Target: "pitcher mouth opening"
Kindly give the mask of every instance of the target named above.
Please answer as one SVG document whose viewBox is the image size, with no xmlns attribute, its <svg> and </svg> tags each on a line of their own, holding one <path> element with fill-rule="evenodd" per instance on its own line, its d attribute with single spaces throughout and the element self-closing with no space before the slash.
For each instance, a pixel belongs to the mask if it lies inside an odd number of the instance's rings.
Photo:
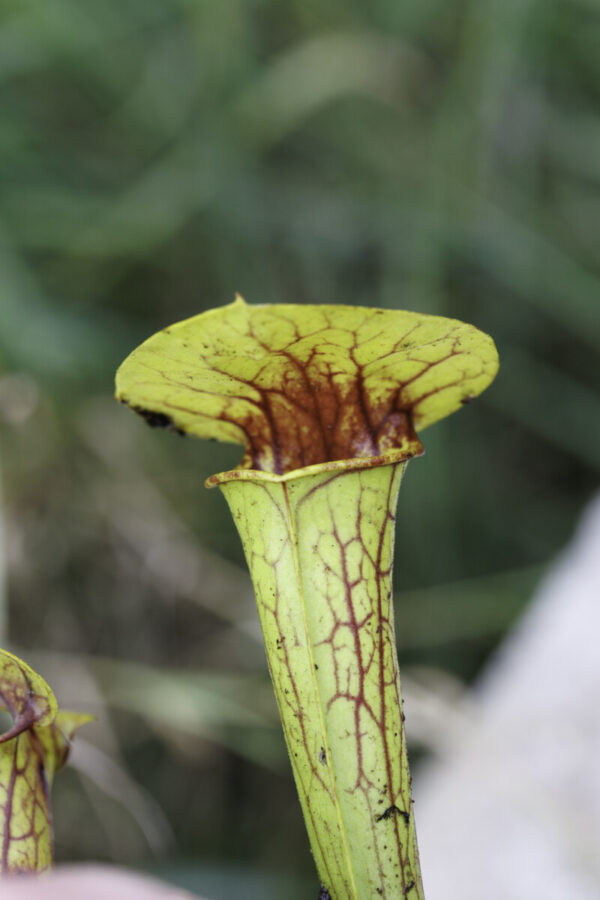
<svg viewBox="0 0 600 900">
<path fill-rule="evenodd" d="M 281 474 L 277 474 L 269 471 L 247 468 L 237 468 L 210 476 L 205 482 L 207 489 L 235 481 L 243 481 L 281 483 L 319 474 L 352 471 L 389 465 L 404 463 L 424 455 L 425 450 L 419 439 L 413 439 L 408 447 L 392 449 L 380 455 L 359 457 L 327 461 L 295 469 Z"/>
</svg>

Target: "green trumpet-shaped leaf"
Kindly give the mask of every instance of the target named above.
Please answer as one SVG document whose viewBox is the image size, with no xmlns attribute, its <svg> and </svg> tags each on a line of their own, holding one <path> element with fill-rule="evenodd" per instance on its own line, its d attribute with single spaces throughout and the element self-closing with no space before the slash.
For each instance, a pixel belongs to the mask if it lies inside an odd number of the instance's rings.
<svg viewBox="0 0 600 900">
<path fill-rule="evenodd" d="M 247 449 L 241 467 L 281 474 L 310 465 L 339 460 L 379 457 L 393 452 L 394 458 L 408 458 L 422 451 L 414 429 L 422 429 L 455 410 L 485 389 L 496 374 L 498 363 L 493 340 L 474 327 L 455 320 L 405 311 L 340 306 L 248 305 L 239 297 L 234 303 L 178 323 L 151 337 L 128 357 L 117 372 L 117 396 L 153 424 L 202 437 L 240 443 Z"/>
<path fill-rule="evenodd" d="M 207 484 L 221 486 L 240 533 L 255 589 L 268 661 L 296 783 L 324 896 L 339 900 L 361 900 L 368 897 L 423 899 L 413 812 L 391 600 L 394 519 L 398 488 L 408 460 L 423 451 L 415 429 L 422 429 L 465 404 L 487 387 L 497 372 L 498 360 L 493 340 L 475 328 L 455 320 L 402 311 L 326 306 L 248 306 L 240 297 L 233 304 L 181 322 L 151 337 L 125 360 L 117 374 L 117 396 L 155 426 L 245 445 L 245 454 L 239 468 L 209 477 Z"/>
<path fill-rule="evenodd" d="M 54 775 L 64 764 L 67 758 L 72 736 L 80 726 L 92 720 L 92 716 L 58 710 L 53 692 L 44 680 L 22 660 L 4 650 L 0 650 L 0 703 L 11 715 L 14 724 L 0 738 L 0 874 L 12 874 L 24 872 L 40 872 L 50 867 L 52 862 L 52 823 L 49 793 Z"/>
</svg>

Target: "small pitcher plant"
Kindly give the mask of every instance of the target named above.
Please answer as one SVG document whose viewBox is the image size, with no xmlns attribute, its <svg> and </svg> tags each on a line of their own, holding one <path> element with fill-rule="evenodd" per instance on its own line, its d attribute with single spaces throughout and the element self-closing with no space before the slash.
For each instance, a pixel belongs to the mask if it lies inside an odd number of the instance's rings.
<svg viewBox="0 0 600 900">
<path fill-rule="evenodd" d="M 207 485 L 222 489 L 239 531 L 253 581 L 271 676 L 308 834 L 321 883 L 321 898 L 360 900 L 377 896 L 418 900 L 424 896 L 419 865 L 391 600 L 395 512 L 399 486 L 409 459 L 424 453 L 417 432 L 461 407 L 486 388 L 497 373 L 498 359 L 493 340 L 472 326 L 450 319 L 402 311 L 341 306 L 247 305 L 240 296 L 233 304 L 185 320 L 149 338 L 124 361 L 117 374 L 117 397 L 153 425 L 196 436 L 243 444 L 246 453 L 236 469 L 209 477 Z"/>
<path fill-rule="evenodd" d="M 54 775 L 67 761 L 72 737 L 77 729 L 94 718 L 90 715 L 58 710 L 56 699 L 48 684 L 22 660 L 5 650 L 0 650 L 0 705 L 12 716 L 13 726 L 0 736 L 0 876 L 43 872 L 51 867 L 53 856 L 53 835 L 50 792 Z"/>
</svg>

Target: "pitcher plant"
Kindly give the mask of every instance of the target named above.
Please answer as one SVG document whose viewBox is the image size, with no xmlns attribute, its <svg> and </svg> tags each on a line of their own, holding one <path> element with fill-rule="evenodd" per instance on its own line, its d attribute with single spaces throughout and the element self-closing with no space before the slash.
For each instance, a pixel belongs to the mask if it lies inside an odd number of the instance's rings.
<svg viewBox="0 0 600 900">
<path fill-rule="evenodd" d="M 499 364 L 493 340 L 474 327 L 452 319 L 406 311 L 327 305 L 247 305 L 239 295 L 234 303 L 194 317 L 158 332 L 130 354 L 117 372 L 117 397 L 153 425 L 192 435 L 242 444 L 246 452 L 237 468 L 209 477 L 206 485 L 219 487 L 227 500 L 241 538 L 255 590 L 268 663 L 311 847 L 321 883 L 320 898 L 359 900 L 376 897 L 417 899 L 424 898 L 417 846 L 394 627 L 392 576 L 395 512 L 400 483 L 409 460 L 424 453 L 417 432 L 464 405 L 491 384 Z"/>
<path fill-rule="evenodd" d="M 50 792 L 54 776 L 66 763 L 74 733 L 83 725 L 93 720 L 93 716 L 58 709 L 56 698 L 48 684 L 27 663 L 5 650 L 0 649 L 0 708 L 8 713 L 13 723 L 0 737 L 0 876 L 42 873 L 51 867 L 53 859 L 53 826 L 50 799 Z"/>
</svg>

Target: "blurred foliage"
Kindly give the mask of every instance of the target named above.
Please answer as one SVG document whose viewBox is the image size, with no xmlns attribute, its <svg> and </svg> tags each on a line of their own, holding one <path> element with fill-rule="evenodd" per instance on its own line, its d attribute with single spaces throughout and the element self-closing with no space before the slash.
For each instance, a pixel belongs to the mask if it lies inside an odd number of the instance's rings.
<svg viewBox="0 0 600 900">
<path fill-rule="evenodd" d="M 280 878 L 310 878 L 311 861 L 274 714 L 242 553 L 221 496 L 202 487 L 205 476 L 235 464 L 240 452 L 151 432 L 111 401 L 113 370 L 129 350 L 162 325 L 231 300 L 237 289 L 251 302 L 349 303 L 412 309 L 464 318 L 495 336 L 503 366 L 495 384 L 475 405 L 424 433 L 427 456 L 411 464 L 401 493 L 396 566 L 400 660 L 470 680 L 523 607 L 542 568 L 567 540 L 600 469 L 598 188 L 600 183 L 600 10 L 592 0 L 427 0 L 412 4 L 387 0 L 245 0 L 5 0 L 0 7 L 0 458 L 2 468 L 4 555 L 0 565 L 3 630 L 55 684 L 61 702 L 100 713 L 88 753 L 57 789 L 58 853 L 63 858 L 109 858 L 136 865 L 162 854 L 162 867 L 220 900 L 240 895 L 238 872 L 265 897 L 281 895 Z"/>
</svg>

